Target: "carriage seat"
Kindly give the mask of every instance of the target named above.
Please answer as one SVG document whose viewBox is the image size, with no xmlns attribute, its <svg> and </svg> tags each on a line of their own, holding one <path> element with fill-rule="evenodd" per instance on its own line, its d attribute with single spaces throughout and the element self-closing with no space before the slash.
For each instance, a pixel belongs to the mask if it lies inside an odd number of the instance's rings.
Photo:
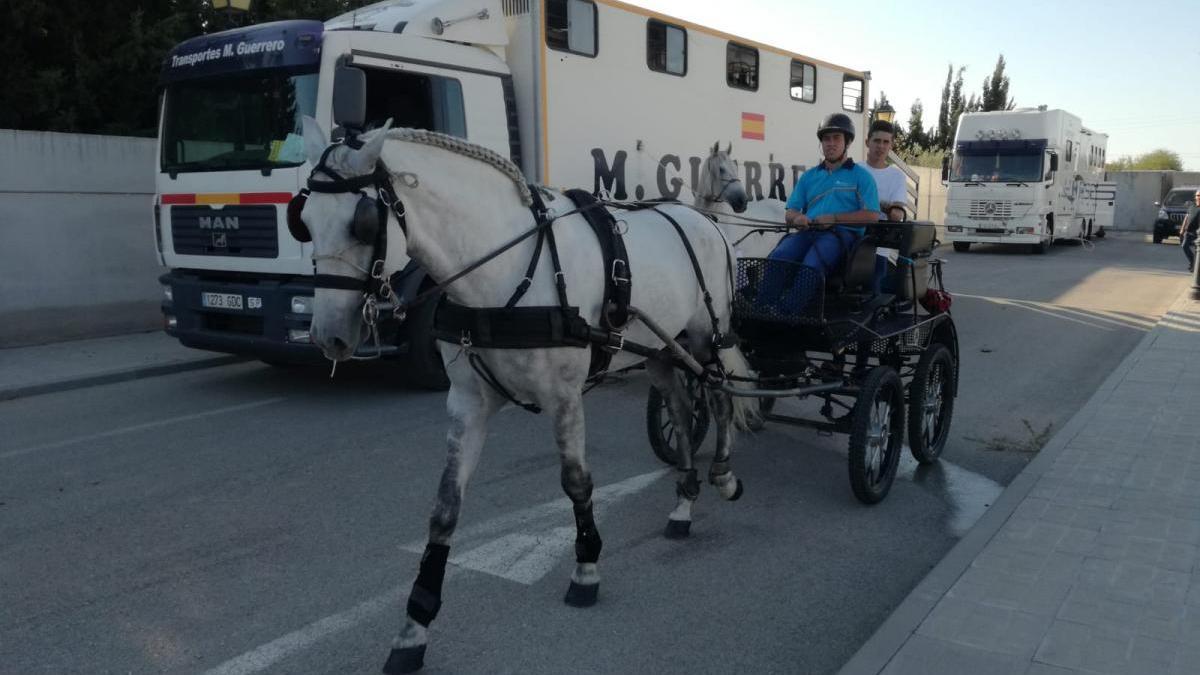
<svg viewBox="0 0 1200 675">
<path fill-rule="evenodd" d="M 834 294 L 867 292 L 872 289 L 876 270 L 877 239 L 871 233 L 857 240 L 841 264 L 826 280 L 826 294 Z"/>
</svg>

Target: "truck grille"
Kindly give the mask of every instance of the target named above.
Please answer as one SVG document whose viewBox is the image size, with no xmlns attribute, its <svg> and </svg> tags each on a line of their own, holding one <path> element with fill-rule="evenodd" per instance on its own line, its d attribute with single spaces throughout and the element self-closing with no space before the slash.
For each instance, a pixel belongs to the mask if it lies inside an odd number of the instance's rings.
<svg viewBox="0 0 1200 675">
<path fill-rule="evenodd" d="M 172 206 L 171 212 L 172 241 L 176 254 L 266 258 L 278 258 L 277 206 L 271 205 L 229 206 L 219 209 L 197 205 L 193 206 Z"/>
<path fill-rule="evenodd" d="M 970 204 L 970 217 L 980 219 L 992 218 L 1003 219 L 1012 218 L 1013 202 L 1009 200 L 972 200 Z"/>
<path fill-rule="evenodd" d="M 1170 213 L 1169 216 L 1170 221 L 1174 223 L 1182 223 L 1184 219 L 1186 214 L 1182 213 Z"/>
</svg>

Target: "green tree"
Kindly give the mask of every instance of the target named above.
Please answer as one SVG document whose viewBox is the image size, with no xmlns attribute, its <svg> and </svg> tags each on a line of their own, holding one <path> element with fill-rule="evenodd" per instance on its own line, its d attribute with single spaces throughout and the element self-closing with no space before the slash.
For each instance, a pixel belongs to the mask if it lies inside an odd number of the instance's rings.
<svg viewBox="0 0 1200 675">
<path fill-rule="evenodd" d="M 6 28 L 5 40 L 0 40 L 0 90 L 5 94 L 0 110 L 0 128 L 154 136 L 156 128 L 158 97 L 157 85 L 163 57 L 177 43 L 189 37 L 226 29 L 228 19 L 214 11 L 209 0 L 111 0 L 102 4 L 80 0 L 6 0 L 0 3 L 0 21 Z M 248 21 L 260 22 L 289 18 L 325 19 L 367 4 L 370 0 L 256 0 Z"/>
<path fill-rule="evenodd" d="M 1183 167 L 1180 156 L 1175 152 L 1165 149 L 1160 148 L 1144 154 L 1140 155 L 1135 159 L 1131 168 L 1134 170 L 1160 170 L 1181 171 Z"/>
<path fill-rule="evenodd" d="M 1108 172 L 1126 171 L 1131 170 L 1133 163 L 1133 158 L 1128 155 L 1124 155 L 1111 162 L 1106 163 L 1105 168 Z"/>
<path fill-rule="evenodd" d="M 1014 108 L 1015 104 L 1009 97 L 1010 79 L 1005 73 L 1006 63 L 1003 54 L 1000 54 L 992 74 L 984 79 L 982 95 L 980 102 L 982 111 L 1010 110 Z"/>
<path fill-rule="evenodd" d="M 926 150 L 930 144 L 930 134 L 924 129 L 923 112 L 923 105 L 920 99 L 916 99 L 910 109 L 910 115 L 904 141 L 900 146 L 901 150 L 908 152 L 917 152 Z"/>
<path fill-rule="evenodd" d="M 954 131 L 950 124 L 950 100 L 953 77 L 953 65 L 951 62 L 948 67 L 945 83 L 941 93 L 941 99 L 936 128 L 932 140 L 932 146 L 943 147 L 950 142 L 945 140 L 953 135 Z"/>
<path fill-rule="evenodd" d="M 1126 155 L 1122 156 L 1112 162 L 1106 163 L 1106 171 L 1128 171 L 1132 170 L 1163 171 L 1183 171 L 1183 165 L 1180 157 L 1176 152 L 1161 148 L 1133 157 Z"/>
</svg>

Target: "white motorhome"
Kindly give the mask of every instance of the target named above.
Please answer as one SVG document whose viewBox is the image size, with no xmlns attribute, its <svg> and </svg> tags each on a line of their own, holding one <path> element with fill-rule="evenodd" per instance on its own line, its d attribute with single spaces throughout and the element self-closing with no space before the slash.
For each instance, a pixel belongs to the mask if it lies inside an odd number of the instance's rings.
<svg viewBox="0 0 1200 675">
<path fill-rule="evenodd" d="M 1102 235 L 1104 225 L 1111 225 L 1112 184 L 1103 183 L 1107 136 L 1084 127 L 1079 118 L 1063 110 L 1041 108 L 963 114 L 959 119 L 953 155 L 943 169 L 943 178 L 948 184 L 944 234 L 957 251 L 967 251 L 972 243 L 1023 244 L 1042 254 L 1055 239 Z"/>
<path fill-rule="evenodd" d="M 289 237 L 285 206 L 307 177 L 299 132 L 301 115 L 309 115 L 331 129 L 333 78 L 339 65 L 365 70 L 368 121 L 451 133 L 510 156 L 532 181 L 559 187 L 583 187 L 616 199 L 675 198 L 688 202 L 706 151 L 715 141 L 732 142 L 749 197 L 785 199 L 802 169 L 820 158 L 814 131 L 825 114 L 846 111 L 864 128 L 869 75 L 609 0 L 390 0 L 329 20 L 276 22 L 194 38 L 175 47 L 164 61 L 156 229 L 159 253 L 170 272 L 162 277 L 166 330 L 188 346 L 251 355 L 271 362 L 320 359 L 308 336 L 312 291 L 311 247 Z M 432 311 L 412 314 L 406 324 L 385 327 L 385 353 L 403 356 L 427 384 L 443 378 L 429 331 Z M 411 297 L 430 281 L 418 272 L 408 276 L 401 297 Z"/>
</svg>

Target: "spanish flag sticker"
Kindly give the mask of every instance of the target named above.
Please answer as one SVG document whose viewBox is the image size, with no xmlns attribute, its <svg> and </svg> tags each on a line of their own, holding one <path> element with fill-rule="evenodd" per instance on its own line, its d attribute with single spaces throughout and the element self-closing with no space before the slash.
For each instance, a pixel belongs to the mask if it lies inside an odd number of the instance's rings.
<svg viewBox="0 0 1200 675">
<path fill-rule="evenodd" d="M 753 113 L 743 112 L 741 117 L 742 139 L 765 140 L 765 115 Z"/>
</svg>

